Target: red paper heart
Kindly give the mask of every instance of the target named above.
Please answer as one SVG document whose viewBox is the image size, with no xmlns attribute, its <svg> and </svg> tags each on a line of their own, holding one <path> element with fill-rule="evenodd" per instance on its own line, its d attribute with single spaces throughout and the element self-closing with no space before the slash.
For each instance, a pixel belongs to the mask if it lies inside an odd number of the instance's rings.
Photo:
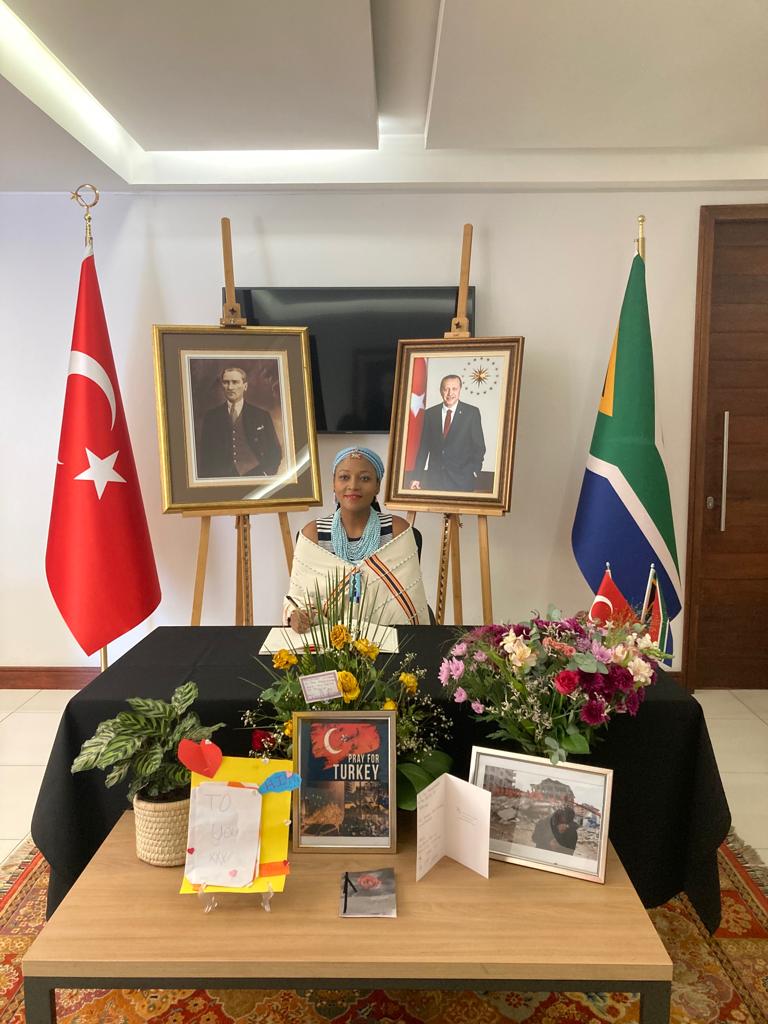
<svg viewBox="0 0 768 1024">
<path fill-rule="evenodd" d="M 194 854 L 195 850 L 195 848 L 194 847 L 191 847 L 187 848 L 187 853 L 191 855 Z"/>
<path fill-rule="evenodd" d="M 216 744 L 207 739 L 199 742 L 188 739 L 182 739 L 179 744 L 177 754 L 179 761 L 190 770 L 210 778 L 214 777 L 222 761 L 222 751 Z"/>
<path fill-rule="evenodd" d="M 237 869 L 233 869 L 229 871 L 229 873 L 230 877 L 234 878 L 238 873 Z"/>
</svg>

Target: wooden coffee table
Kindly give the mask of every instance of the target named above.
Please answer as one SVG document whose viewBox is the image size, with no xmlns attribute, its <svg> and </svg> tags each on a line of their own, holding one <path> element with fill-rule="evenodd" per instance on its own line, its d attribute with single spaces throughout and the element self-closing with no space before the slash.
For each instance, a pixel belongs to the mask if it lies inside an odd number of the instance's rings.
<svg viewBox="0 0 768 1024">
<path fill-rule="evenodd" d="M 127 811 L 23 958 L 27 1024 L 55 1022 L 54 993 L 55 988 L 447 988 L 479 990 L 610 991 L 640 992 L 642 1024 L 668 1024 L 672 964 L 613 849 L 609 850 L 605 885 L 492 861 L 489 881 L 446 859 L 416 884 L 414 842 L 405 829 L 398 855 L 293 853 L 286 891 L 273 897 L 271 913 L 263 912 L 259 896 L 224 895 L 216 911 L 206 914 L 198 897 L 178 895 L 182 869 L 155 868 L 139 862 L 135 856 L 132 812 Z M 339 881 L 342 871 L 385 866 L 396 868 L 398 915 L 397 919 L 339 919 L 338 914 Z"/>
</svg>

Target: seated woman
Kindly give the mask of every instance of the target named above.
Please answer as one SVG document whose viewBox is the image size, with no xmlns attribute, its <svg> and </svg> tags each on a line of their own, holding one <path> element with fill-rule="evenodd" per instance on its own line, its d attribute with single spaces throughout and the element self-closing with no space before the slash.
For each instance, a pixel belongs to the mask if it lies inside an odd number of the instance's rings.
<svg viewBox="0 0 768 1024">
<path fill-rule="evenodd" d="M 369 448 L 355 447 L 342 449 L 335 457 L 333 465 L 333 486 L 337 506 L 334 515 L 308 523 L 300 533 L 294 555 L 289 591 L 283 606 L 283 622 L 298 632 L 305 632 L 311 625 L 310 607 L 315 604 L 318 587 L 322 600 L 326 599 L 328 586 L 343 581 L 351 595 L 364 594 L 365 617 L 375 624 L 429 624 L 429 615 L 413 530 L 404 518 L 382 513 L 376 501 L 384 471 L 383 461 Z"/>
</svg>

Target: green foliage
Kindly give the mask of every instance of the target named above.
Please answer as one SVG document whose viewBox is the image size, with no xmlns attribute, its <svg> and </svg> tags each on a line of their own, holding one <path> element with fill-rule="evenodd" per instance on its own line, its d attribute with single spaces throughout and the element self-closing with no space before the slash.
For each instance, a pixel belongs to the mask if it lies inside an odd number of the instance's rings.
<svg viewBox="0 0 768 1024">
<path fill-rule="evenodd" d="M 158 797 L 189 785 L 190 772 L 177 759 L 177 749 L 180 741 L 185 738 L 198 742 L 209 737 L 224 725 L 203 726 L 197 713 L 188 710 L 198 695 L 197 684 L 188 681 L 174 691 L 170 703 L 155 698 L 130 698 L 126 701 L 132 710 L 122 711 L 114 718 L 100 722 L 93 736 L 85 741 L 71 768 L 72 773 L 98 767 L 106 772 L 105 785 L 110 788 L 129 778 L 128 795 L 129 802 L 138 793 L 150 798 Z"/>
</svg>

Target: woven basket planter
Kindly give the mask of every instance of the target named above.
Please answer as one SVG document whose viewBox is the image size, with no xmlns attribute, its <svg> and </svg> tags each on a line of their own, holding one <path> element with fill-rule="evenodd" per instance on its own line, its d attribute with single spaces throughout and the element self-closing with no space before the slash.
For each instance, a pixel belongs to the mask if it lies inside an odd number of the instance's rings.
<svg viewBox="0 0 768 1024">
<path fill-rule="evenodd" d="M 177 866 L 185 863 L 190 802 L 189 798 L 172 802 L 150 802 L 136 795 L 133 802 L 135 818 L 136 852 L 139 859 L 154 866 Z"/>
</svg>

